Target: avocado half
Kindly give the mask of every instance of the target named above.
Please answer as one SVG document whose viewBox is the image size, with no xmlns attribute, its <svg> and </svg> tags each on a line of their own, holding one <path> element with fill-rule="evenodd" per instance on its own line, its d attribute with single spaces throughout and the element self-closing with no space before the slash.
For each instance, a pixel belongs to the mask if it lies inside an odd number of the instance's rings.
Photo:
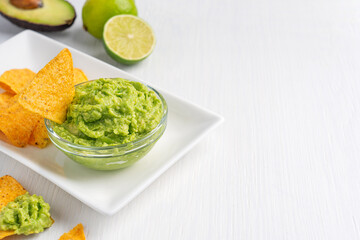
<svg viewBox="0 0 360 240">
<path fill-rule="evenodd" d="M 10 0 L 0 0 L 0 14 L 2 15 L 11 22 L 23 28 L 31 29 L 37 31 L 46 31 L 46 32 L 63 30 L 69 27 L 73 24 L 76 17 L 76 13 L 74 8 L 71 4 L 64 0 L 41 0 L 41 4 L 37 7 L 33 9 L 25 9 L 17 7 L 12 4 Z"/>
</svg>

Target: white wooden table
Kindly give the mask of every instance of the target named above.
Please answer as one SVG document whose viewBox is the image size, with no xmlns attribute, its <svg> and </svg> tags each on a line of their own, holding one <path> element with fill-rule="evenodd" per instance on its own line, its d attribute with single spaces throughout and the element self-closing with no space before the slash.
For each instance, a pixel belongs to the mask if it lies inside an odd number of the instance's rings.
<svg viewBox="0 0 360 240">
<path fill-rule="evenodd" d="M 219 113 L 225 117 L 225 123 L 211 134 L 139 196 L 113 217 L 102 216 L 69 195 L 42 177 L 7 156 L 0 154 L 0 175 L 9 174 L 20 180 L 29 191 L 41 194 L 51 205 L 56 224 L 52 228 L 37 236 L 8 238 L 54 240 L 80 222 L 86 227 L 87 240 L 180 239 L 360 239 L 360 2 L 355 0 L 275 0 L 271 1 L 217 0 L 202 1 L 198 0 L 151 1 L 137 0 L 139 14 L 154 27 L 158 40 L 156 48 L 151 57 L 140 64 L 128 67 L 116 63 L 106 55 L 100 41 L 93 38 L 82 30 L 81 9 L 83 1 L 73 1 L 79 17 L 68 31 L 46 35 L 118 67 L 173 93 Z M 22 30 L 0 18 L 0 43 Z"/>
</svg>

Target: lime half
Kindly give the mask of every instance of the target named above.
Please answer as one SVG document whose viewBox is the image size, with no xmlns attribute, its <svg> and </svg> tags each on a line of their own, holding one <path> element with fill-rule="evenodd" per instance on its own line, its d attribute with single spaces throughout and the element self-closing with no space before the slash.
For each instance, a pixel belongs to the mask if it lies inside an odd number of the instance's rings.
<svg viewBox="0 0 360 240">
<path fill-rule="evenodd" d="M 119 62 L 126 64 L 132 64 L 140 61 L 144 59 L 150 55 L 154 48 L 156 42 L 154 33 L 150 25 L 140 18 L 132 15 L 118 15 L 109 19 L 106 23 L 104 28 L 103 37 L 105 48 L 108 54 L 114 59 Z"/>
</svg>

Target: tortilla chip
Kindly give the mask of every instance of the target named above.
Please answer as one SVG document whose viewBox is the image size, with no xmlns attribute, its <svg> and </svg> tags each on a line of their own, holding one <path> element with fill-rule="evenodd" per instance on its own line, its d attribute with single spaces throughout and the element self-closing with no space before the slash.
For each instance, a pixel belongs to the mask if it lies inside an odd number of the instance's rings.
<svg viewBox="0 0 360 240">
<path fill-rule="evenodd" d="M 13 231 L 1 231 L 0 229 L 0 239 L 2 239 L 8 236 L 15 235 L 15 232 Z"/>
<path fill-rule="evenodd" d="M 23 195 L 27 192 L 23 186 L 12 177 L 8 175 L 6 175 L 0 178 L 0 210 L 4 207 L 9 203 L 14 201 L 17 197 Z M 2 239 L 6 237 L 11 235 L 15 235 L 15 231 L 1 231 L 0 229 L 0 239 Z M 54 221 L 51 217 L 52 223 L 54 223 Z"/>
<path fill-rule="evenodd" d="M 74 75 L 75 81 L 75 85 L 80 84 L 80 83 L 88 81 L 88 79 L 84 72 L 80 69 L 78 68 L 74 68 Z"/>
<path fill-rule="evenodd" d="M 15 102 L 9 107 L 0 111 L 0 129 L 5 135 L 11 144 L 20 147 L 24 147 L 29 141 L 32 132 L 34 128 L 40 117 L 37 115 L 25 109 L 21 106 L 17 100 L 18 99 L 18 95 L 14 97 Z"/>
<path fill-rule="evenodd" d="M 19 182 L 18 182 L 12 177 L 8 175 L 6 175 L 0 178 L 0 210 L 8 204 L 16 199 L 16 197 L 20 196 L 26 193 L 27 192 Z M 15 231 L 1 231 L 0 229 L 0 239 L 2 239 L 6 237 L 11 235 L 15 235 Z"/>
<path fill-rule="evenodd" d="M 0 210 L 10 202 L 14 201 L 16 197 L 17 197 L 26 193 L 27 192 L 22 185 L 18 182 L 12 177 L 8 175 L 6 175 L 0 178 Z"/>
<path fill-rule="evenodd" d="M 0 140 L 8 143 L 11 144 L 4 133 L 0 131 Z"/>
<path fill-rule="evenodd" d="M 14 69 L 4 72 L 0 77 L 0 88 L 2 88 L 7 91 L 13 94 L 18 94 L 26 88 L 26 87 L 36 75 L 34 72 L 28 69 Z"/>
<path fill-rule="evenodd" d="M 75 94 L 74 83 L 74 76 L 73 63 L 70 51 L 65 48 L 41 70 L 36 75 L 24 91 L 20 94 L 19 103 L 25 108 L 30 111 L 38 114 L 44 118 L 46 118 L 60 124 L 65 120 L 68 105 L 70 104 Z"/>
<path fill-rule="evenodd" d="M 59 240 L 86 240 L 85 236 L 84 231 L 83 225 L 81 223 L 76 226 L 70 231 L 69 232 L 62 235 Z"/>
<path fill-rule="evenodd" d="M 4 109 L 9 107 L 13 101 L 12 99 L 15 95 L 9 92 L 4 92 L 0 94 L 0 110 Z"/>
<path fill-rule="evenodd" d="M 28 143 L 31 145 L 41 148 L 45 148 L 50 142 L 50 141 L 46 127 L 43 118 L 40 118 L 36 124 L 36 125 L 33 131 L 32 132 Z"/>
</svg>

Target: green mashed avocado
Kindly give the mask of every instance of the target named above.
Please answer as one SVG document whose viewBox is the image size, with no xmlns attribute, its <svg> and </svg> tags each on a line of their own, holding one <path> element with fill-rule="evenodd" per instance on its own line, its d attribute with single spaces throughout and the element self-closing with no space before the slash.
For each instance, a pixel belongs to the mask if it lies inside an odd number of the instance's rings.
<svg viewBox="0 0 360 240">
<path fill-rule="evenodd" d="M 144 85 L 138 82 L 134 82 L 118 78 L 115 79 L 99 79 L 77 86 L 74 98 L 68 109 L 66 121 L 62 124 L 54 124 L 53 129 L 59 136 L 73 143 L 88 146 L 94 146 L 99 147 L 123 144 L 139 139 L 151 131 L 159 124 L 162 117 L 163 107 L 161 101 L 154 92 Z"/>
<path fill-rule="evenodd" d="M 0 230 L 7 231 L 15 231 L 16 234 L 23 234 L 27 235 L 33 233 L 38 233 L 44 231 L 44 229 L 49 227 L 53 224 L 49 213 L 50 209 L 49 204 L 45 202 L 41 196 L 33 195 L 31 196 L 27 193 L 18 197 L 12 202 L 8 203 L 6 206 L 1 209 L 0 216 Z"/>
</svg>

